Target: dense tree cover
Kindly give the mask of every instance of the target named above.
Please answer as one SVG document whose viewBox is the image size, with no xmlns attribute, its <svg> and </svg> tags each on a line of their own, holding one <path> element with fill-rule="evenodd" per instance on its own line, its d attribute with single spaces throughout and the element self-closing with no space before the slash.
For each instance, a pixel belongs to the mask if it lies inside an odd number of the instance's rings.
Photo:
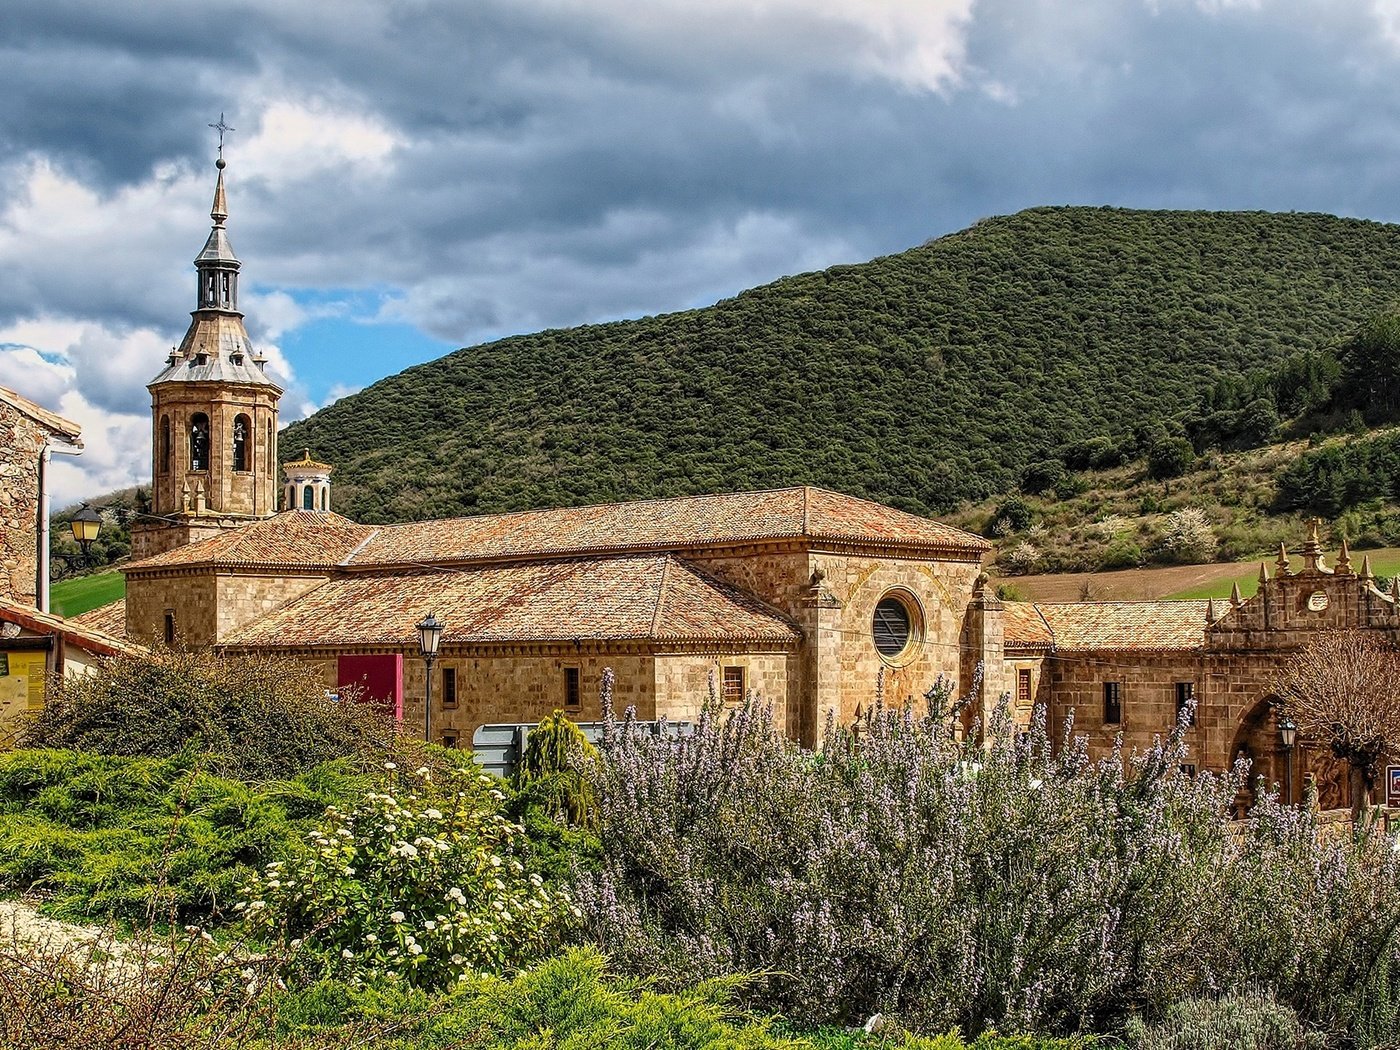
<svg viewBox="0 0 1400 1050">
<path fill-rule="evenodd" d="M 386 521 L 528 507 L 806 483 L 825 485 L 918 512 L 933 512 L 1014 488 L 1029 465 L 1057 458 L 1093 467 L 1144 454 L 1152 440 L 1180 435 L 1208 401 L 1239 419 L 1216 420 L 1219 442 L 1264 438 L 1316 388 L 1331 389 L 1327 351 L 1400 297 L 1400 227 L 1320 215 L 1141 211 L 1076 208 L 1042 208 L 985 221 L 902 254 L 784 279 L 701 310 L 515 337 L 463 350 L 388 378 L 287 428 L 284 447 L 308 447 L 337 466 L 337 507 L 362 521 Z M 1292 368 L 1296 377 L 1258 384 L 1249 376 Z"/>
</svg>

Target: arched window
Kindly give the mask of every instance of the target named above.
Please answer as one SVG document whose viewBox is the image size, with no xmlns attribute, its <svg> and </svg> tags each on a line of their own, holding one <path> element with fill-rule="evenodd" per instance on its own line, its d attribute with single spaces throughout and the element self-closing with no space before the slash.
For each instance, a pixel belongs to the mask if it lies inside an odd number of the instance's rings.
<svg viewBox="0 0 1400 1050">
<path fill-rule="evenodd" d="M 270 419 L 266 424 L 265 428 L 264 455 L 264 469 L 269 477 L 273 474 L 274 464 L 273 437 L 273 428 Z"/>
<path fill-rule="evenodd" d="M 315 510 L 315 494 L 312 485 L 305 485 L 303 492 L 303 509 L 308 510 Z"/>
<path fill-rule="evenodd" d="M 171 470 L 172 448 L 172 426 L 168 414 L 161 417 L 159 444 L 159 472 L 163 475 L 168 475 Z"/>
<path fill-rule="evenodd" d="M 247 415 L 241 414 L 234 419 L 232 448 L 233 454 L 233 471 L 249 471 L 251 460 L 249 445 L 251 434 L 251 422 Z"/>
<path fill-rule="evenodd" d="M 321 511 L 329 511 L 329 488 L 323 488 L 321 494 Z"/>
<path fill-rule="evenodd" d="M 196 413 L 191 417 L 189 438 L 190 442 L 190 471 L 205 471 L 209 469 L 210 428 L 208 415 L 202 413 Z"/>
</svg>

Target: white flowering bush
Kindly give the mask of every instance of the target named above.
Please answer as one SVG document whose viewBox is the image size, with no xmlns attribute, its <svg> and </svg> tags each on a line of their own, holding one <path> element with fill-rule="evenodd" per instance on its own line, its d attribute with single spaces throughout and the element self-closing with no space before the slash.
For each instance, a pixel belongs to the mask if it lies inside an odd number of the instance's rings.
<svg viewBox="0 0 1400 1050">
<path fill-rule="evenodd" d="M 417 987 L 440 988 L 470 973 L 503 973 L 545 956 L 556 944 L 560 925 L 577 914 L 566 891 L 550 889 L 519 860 L 525 849 L 524 830 L 501 813 L 504 796 L 490 776 L 473 771 L 451 771 L 455 781 L 447 791 L 437 790 L 427 767 L 396 780 L 394 763 L 386 763 L 385 781 L 349 811 L 328 808 L 326 822 L 309 836 L 308 847 L 296 860 L 271 864 L 245 887 L 245 900 L 237 905 L 252 929 L 343 976 L 400 978 Z"/>
</svg>

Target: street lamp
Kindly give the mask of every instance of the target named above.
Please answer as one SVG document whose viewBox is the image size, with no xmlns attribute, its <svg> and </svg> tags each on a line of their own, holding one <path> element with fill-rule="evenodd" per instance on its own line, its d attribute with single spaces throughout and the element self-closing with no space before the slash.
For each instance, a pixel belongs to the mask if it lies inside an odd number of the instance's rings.
<svg viewBox="0 0 1400 1050">
<path fill-rule="evenodd" d="M 420 652 L 425 662 L 425 710 L 424 714 L 425 742 L 431 742 L 430 728 L 431 724 L 431 704 L 432 666 L 438 652 L 444 626 L 431 612 L 416 626 L 419 633 Z"/>
<path fill-rule="evenodd" d="M 101 528 L 102 522 L 101 516 L 88 505 L 84 503 L 80 511 L 73 516 L 70 522 L 70 526 L 74 540 L 78 543 L 82 551 L 85 568 L 89 564 L 90 546 L 97 537 Z"/>
<path fill-rule="evenodd" d="M 1297 732 L 1297 726 L 1286 712 L 1279 720 L 1278 728 L 1285 755 L 1285 796 L 1290 805 L 1293 801 L 1292 782 L 1292 753 L 1296 742 Z"/>
</svg>

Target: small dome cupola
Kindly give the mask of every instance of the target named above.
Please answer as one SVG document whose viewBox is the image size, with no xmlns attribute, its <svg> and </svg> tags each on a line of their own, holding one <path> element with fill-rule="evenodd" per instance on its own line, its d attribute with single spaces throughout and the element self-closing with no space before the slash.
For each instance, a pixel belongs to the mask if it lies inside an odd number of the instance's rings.
<svg viewBox="0 0 1400 1050">
<path fill-rule="evenodd" d="M 333 468 L 312 458 L 308 449 L 303 452 L 303 456 L 283 464 L 284 478 L 284 510 L 309 511 L 330 511 L 330 478 Z"/>
</svg>

